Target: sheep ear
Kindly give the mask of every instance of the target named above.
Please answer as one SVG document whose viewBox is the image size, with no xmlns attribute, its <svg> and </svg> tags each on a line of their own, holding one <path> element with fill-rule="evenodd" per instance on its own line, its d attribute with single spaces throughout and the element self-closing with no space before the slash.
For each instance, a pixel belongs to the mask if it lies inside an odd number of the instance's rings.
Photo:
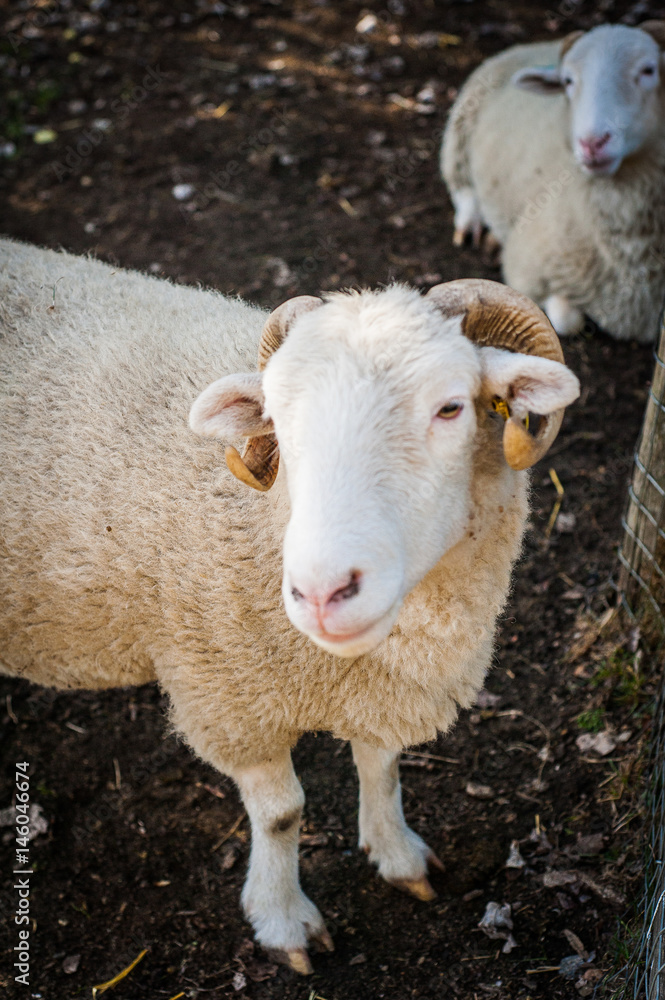
<svg viewBox="0 0 665 1000">
<path fill-rule="evenodd" d="M 189 418 L 190 429 L 201 436 L 228 439 L 236 439 L 240 437 L 259 437 L 273 432 L 273 422 L 264 416 L 264 399 L 261 373 L 230 375 L 217 380 L 202 392 L 191 407 Z"/>
<path fill-rule="evenodd" d="M 533 67 L 521 69 L 513 75 L 511 81 L 513 85 L 521 89 L 540 94 L 550 95 L 563 92 L 563 87 L 558 67 L 551 67 Z"/>
<path fill-rule="evenodd" d="M 481 356 L 483 375 L 483 389 L 492 397 L 497 397 L 506 403 L 512 415 L 519 419 L 530 413 L 546 415 L 562 409 L 571 403 L 579 396 L 580 387 L 577 377 L 562 363 L 537 356 L 511 352 L 491 347 L 481 348 Z"/>
</svg>

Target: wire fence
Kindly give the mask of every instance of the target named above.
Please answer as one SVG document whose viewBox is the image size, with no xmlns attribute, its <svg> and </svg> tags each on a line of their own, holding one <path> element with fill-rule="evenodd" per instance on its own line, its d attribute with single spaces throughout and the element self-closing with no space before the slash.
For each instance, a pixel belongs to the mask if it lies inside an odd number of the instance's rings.
<svg viewBox="0 0 665 1000">
<path fill-rule="evenodd" d="M 665 630 L 665 326 L 664 322 L 655 356 L 654 376 L 647 403 L 642 431 L 635 455 L 633 476 L 629 491 L 629 504 L 623 523 L 624 533 L 623 544 L 619 556 L 622 568 L 619 585 L 623 604 L 632 616 L 645 611 L 656 625 Z"/>
<path fill-rule="evenodd" d="M 665 635 L 665 318 L 655 356 L 655 367 L 641 434 L 636 451 L 626 514 L 623 520 L 624 537 L 619 557 L 621 565 L 619 584 L 620 600 L 626 611 L 652 634 Z M 657 703 L 646 792 L 648 823 L 646 845 L 644 894 L 642 899 L 643 925 L 636 946 L 624 972 L 624 984 L 613 996 L 618 1000 L 665 1000 L 665 680 L 661 679 L 660 692 Z"/>
</svg>

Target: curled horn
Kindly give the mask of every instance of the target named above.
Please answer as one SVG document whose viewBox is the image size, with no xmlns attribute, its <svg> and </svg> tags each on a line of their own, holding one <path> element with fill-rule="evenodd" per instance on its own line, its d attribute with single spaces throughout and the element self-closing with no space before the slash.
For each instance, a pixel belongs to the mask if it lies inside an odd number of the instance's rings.
<svg viewBox="0 0 665 1000">
<path fill-rule="evenodd" d="M 639 30 L 646 32 L 655 40 L 661 49 L 665 49 L 665 20 L 653 20 L 649 20 L 638 25 Z"/>
<path fill-rule="evenodd" d="M 574 43 L 585 33 L 581 30 L 577 30 L 567 34 L 562 40 L 559 52 L 559 61 L 561 62 Z"/>
<path fill-rule="evenodd" d="M 490 346 L 541 357 L 563 363 L 563 353 L 557 336 L 545 314 L 527 297 L 500 283 L 482 279 L 460 279 L 432 287 L 428 295 L 446 317 L 462 316 L 462 331 L 471 340 L 481 346 Z M 563 418 L 563 408 L 543 416 L 535 434 L 530 433 L 524 423 L 510 415 L 509 402 L 501 400 L 496 408 L 507 416 L 503 437 L 503 447 L 506 460 L 513 469 L 520 470 L 532 466 L 546 453 L 556 437 Z"/>
<path fill-rule="evenodd" d="M 261 492 L 266 492 L 271 488 L 276 478 L 279 466 L 279 446 L 274 433 L 248 438 L 241 456 L 233 446 L 227 446 L 225 456 L 228 467 L 234 476 L 247 485 Z M 288 300 L 276 308 L 268 317 L 263 329 L 258 348 L 258 370 L 263 371 L 270 357 L 279 348 L 286 336 L 290 327 L 299 316 L 321 305 L 323 301 L 318 297 L 302 295 Z"/>
</svg>

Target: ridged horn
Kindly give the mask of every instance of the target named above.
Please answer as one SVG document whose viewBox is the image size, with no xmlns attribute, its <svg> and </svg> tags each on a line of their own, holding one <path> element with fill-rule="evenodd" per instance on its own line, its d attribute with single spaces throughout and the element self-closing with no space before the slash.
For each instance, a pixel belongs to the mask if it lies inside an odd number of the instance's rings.
<svg viewBox="0 0 665 1000">
<path fill-rule="evenodd" d="M 228 446 L 225 451 L 227 466 L 234 476 L 246 485 L 262 492 L 268 491 L 273 485 L 277 475 L 279 466 L 279 446 L 274 433 L 260 436 L 248 438 L 241 455 L 233 446 Z M 301 295 L 288 300 L 276 308 L 268 317 L 263 329 L 258 348 L 258 370 L 263 371 L 270 357 L 280 346 L 286 337 L 291 326 L 299 316 L 321 305 L 323 300 L 313 296 Z"/>
<path fill-rule="evenodd" d="M 661 49 L 665 49 L 665 21 L 652 19 L 635 26 L 645 32 L 651 35 L 657 43 Z"/>
<path fill-rule="evenodd" d="M 559 52 L 559 62 L 561 62 L 566 54 L 577 40 L 582 37 L 585 31 L 577 30 L 569 33 L 562 39 Z"/>
<path fill-rule="evenodd" d="M 428 295 L 447 318 L 462 315 L 462 332 L 475 343 L 541 357 L 563 363 L 564 357 L 558 337 L 545 314 L 527 297 L 498 282 L 481 279 L 461 279 L 433 286 Z M 563 417 L 564 409 L 542 416 L 535 434 L 530 433 L 523 422 L 511 416 L 506 420 L 503 437 L 503 449 L 506 460 L 513 469 L 520 470 L 528 468 L 544 456 L 557 436 Z"/>
</svg>

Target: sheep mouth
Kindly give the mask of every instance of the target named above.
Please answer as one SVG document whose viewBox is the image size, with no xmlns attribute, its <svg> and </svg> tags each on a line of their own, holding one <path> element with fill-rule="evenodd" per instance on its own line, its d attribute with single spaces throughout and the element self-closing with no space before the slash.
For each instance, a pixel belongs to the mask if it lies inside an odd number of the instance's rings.
<svg viewBox="0 0 665 1000">
<path fill-rule="evenodd" d="M 599 157 L 591 159 L 581 159 L 581 165 L 584 171 L 591 176 L 613 175 L 620 165 L 620 159 L 615 156 L 613 157 L 607 156 L 605 157 Z"/>
<path fill-rule="evenodd" d="M 314 637 L 319 641 L 334 645 L 336 643 L 343 644 L 356 641 L 364 637 L 375 628 L 375 623 L 356 631 L 345 633 L 332 633 L 323 629 L 317 632 Z"/>
<path fill-rule="evenodd" d="M 319 629 L 307 632 L 310 639 L 327 652 L 343 658 L 354 658 L 370 652 L 376 648 L 390 633 L 397 617 L 401 603 L 401 599 L 385 614 L 375 621 L 356 631 L 344 633 L 332 633 L 323 629 Z"/>
</svg>

